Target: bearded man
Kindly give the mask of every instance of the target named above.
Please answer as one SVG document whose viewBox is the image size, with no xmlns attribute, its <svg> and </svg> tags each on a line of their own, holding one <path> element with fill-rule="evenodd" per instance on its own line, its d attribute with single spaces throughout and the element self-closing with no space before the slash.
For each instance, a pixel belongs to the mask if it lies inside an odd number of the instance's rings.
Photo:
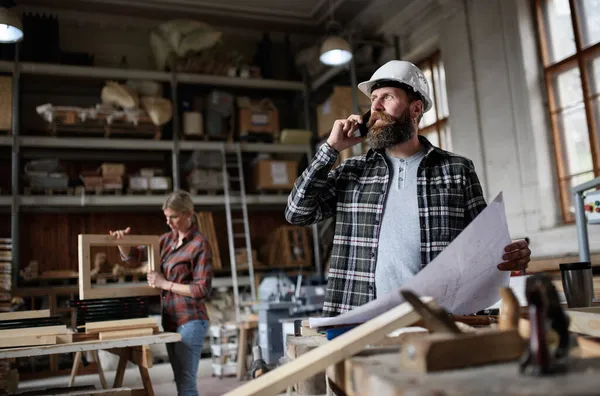
<svg viewBox="0 0 600 396">
<path fill-rule="evenodd" d="M 285 214 L 288 222 L 298 225 L 309 225 L 335 215 L 336 221 L 326 295 L 323 311 L 324 316 L 334 316 L 353 309 L 400 287 L 429 263 L 485 208 L 486 203 L 473 163 L 468 159 L 433 146 L 426 138 L 418 135 L 418 124 L 424 113 L 432 108 L 429 86 L 423 72 L 411 62 L 393 60 L 380 67 L 369 80 L 359 84 L 358 88 L 371 98 L 371 116 L 367 124 L 368 130 L 366 137 L 356 137 L 356 132 L 363 120 L 359 114 L 335 121 L 326 143 L 320 146 L 308 167 L 297 180 L 289 197 Z M 498 269 L 506 271 L 524 270 L 529 262 L 531 253 L 524 239 L 508 244 Z M 370 150 L 364 155 L 347 159 L 335 169 L 331 169 L 341 151 L 364 140 L 371 146 Z"/>
</svg>

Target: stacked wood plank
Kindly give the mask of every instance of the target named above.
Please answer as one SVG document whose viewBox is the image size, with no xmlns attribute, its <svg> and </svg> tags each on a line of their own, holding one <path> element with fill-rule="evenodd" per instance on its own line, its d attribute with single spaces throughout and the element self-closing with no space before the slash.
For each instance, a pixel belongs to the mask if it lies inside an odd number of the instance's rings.
<svg viewBox="0 0 600 396">
<path fill-rule="evenodd" d="M 0 348 L 20 347 L 27 346 L 45 345 L 61 343 L 68 343 L 72 341 L 72 334 L 61 321 L 60 316 L 51 317 L 49 309 L 39 311 L 28 311 L 0 313 Z"/>
<path fill-rule="evenodd" d="M 130 338 L 151 335 L 158 332 L 158 327 L 154 318 L 139 318 L 137 319 L 133 319 L 117 320 L 98 322 L 87 323 L 85 327 L 86 334 L 97 334 L 99 340 L 108 340 Z"/>
<path fill-rule="evenodd" d="M 9 238 L 0 238 L 0 312 L 6 312 L 10 311 L 11 305 L 11 272 L 12 264 L 11 266 L 12 256 L 12 240 Z"/>
</svg>

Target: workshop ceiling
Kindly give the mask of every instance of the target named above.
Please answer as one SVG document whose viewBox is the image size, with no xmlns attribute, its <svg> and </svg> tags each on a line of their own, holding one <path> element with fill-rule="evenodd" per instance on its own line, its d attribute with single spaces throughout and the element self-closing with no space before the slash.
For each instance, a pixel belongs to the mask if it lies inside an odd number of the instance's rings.
<svg viewBox="0 0 600 396">
<path fill-rule="evenodd" d="M 51 7 L 79 11 L 98 12 L 156 18 L 178 18 L 182 17 L 199 19 L 214 25 L 226 25 L 263 30 L 305 33 L 322 33 L 332 12 L 335 20 L 346 26 L 356 21 L 363 11 L 369 8 L 377 7 L 379 2 L 389 4 L 391 0 L 53 0 Z M 16 4 L 24 6 L 51 6 L 47 0 L 17 0 Z M 407 0 L 397 0 L 390 3 L 407 4 Z M 384 9 L 389 13 L 389 8 Z"/>
</svg>

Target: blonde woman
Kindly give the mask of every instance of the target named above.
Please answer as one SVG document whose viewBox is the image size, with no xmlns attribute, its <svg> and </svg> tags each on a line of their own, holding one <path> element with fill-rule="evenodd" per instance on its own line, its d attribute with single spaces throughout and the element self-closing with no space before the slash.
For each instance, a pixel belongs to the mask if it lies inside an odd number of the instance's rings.
<svg viewBox="0 0 600 396">
<path fill-rule="evenodd" d="M 160 246 L 161 261 L 160 270 L 148 274 L 148 282 L 150 286 L 162 289 L 161 297 L 162 307 L 162 322 L 164 330 L 181 334 L 182 342 L 167 344 L 168 355 L 174 374 L 178 395 L 183 396 L 198 396 L 196 377 L 204 339 L 209 325 L 209 319 L 204 301 L 210 295 L 212 278 L 212 268 L 211 251 L 208 241 L 198 230 L 198 221 L 191 195 L 184 191 L 177 191 L 170 194 L 164 202 L 162 209 L 171 232 L 161 235 Z M 118 246 L 123 260 L 133 265 L 138 264 L 148 258 L 145 247 Z M 131 232 L 130 226 L 123 230 L 109 231 L 112 237 L 118 239 Z"/>
</svg>

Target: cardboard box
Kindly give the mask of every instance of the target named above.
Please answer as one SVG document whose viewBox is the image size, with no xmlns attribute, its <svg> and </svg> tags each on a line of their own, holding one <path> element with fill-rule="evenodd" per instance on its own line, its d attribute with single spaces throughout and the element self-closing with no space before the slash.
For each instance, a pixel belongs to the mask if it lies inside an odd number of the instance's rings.
<svg viewBox="0 0 600 396">
<path fill-rule="evenodd" d="M 2 76 L 0 79 L 0 130 L 12 131 L 12 77 Z"/>
<path fill-rule="evenodd" d="M 147 191 L 149 188 L 149 178 L 144 176 L 129 176 L 129 189 L 135 191 Z"/>
<path fill-rule="evenodd" d="M 256 190 L 284 190 L 291 191 L 298 174 L 298 166 L 297 162 L 293 161 L 267 160 L 260 160 L 255 165 L 253 169 L 253 179 Z"/>
<path fill-rule="evenodd" d="M 243 97 L 238 98 L 239 116 L 239 136 L 246 136 L 253 133 L 264 134 L 272 134 L 274 141 L 277 141 L 279 133 L 279 117 L 278 110 L 270 100 L 266 99 L 259 101 L 252 101 L 248 98 Z"/>
<path fill-rule="evenodd" d="M 155 176 L 150 178 L 149 179 L 149 186 L 150 190 L 154 190 L 167 191 L 171 189 L 171 177 Z"/>
<path fill-rule="evenodd" d="M 125 175 L 125 165 L 121 163 L 103 163 L 100 167 L 100 173 L 102 176 L 113 177 L 111 176 L 117 177 L 121 177 Z"/>
<path fill-rule="evenodd" d="M 352 87 L 346 86 L 335 86 L 333 92 L 327 100 L 318 106 L 317 112 L 318 128 L 318 136 L 327 136 L 330 132 L 334 121 L 338 119 L 345 119 L 353 113 Z M 365 95 L 360 91 L 357 91 L 358 102 L 361 115 L 365 113 L 370 109 L 371 103 L 370 98 Z"/>
</svg>

